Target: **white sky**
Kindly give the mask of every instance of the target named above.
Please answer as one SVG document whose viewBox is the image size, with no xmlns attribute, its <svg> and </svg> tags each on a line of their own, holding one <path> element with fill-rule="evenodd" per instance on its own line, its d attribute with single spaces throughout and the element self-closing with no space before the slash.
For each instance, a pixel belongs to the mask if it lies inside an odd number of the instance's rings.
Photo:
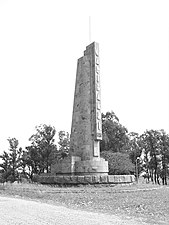
<svg viewBox="0 0 169 225">
<path fill-rule="evenodd" d="M 164 129 L 169 134 L 169 1 L 144 0 L 140 1 L 134 0 L 120 0 L 116 1 L 110 0 L 95 1 L 65 0 L 60 1 L 52 0 L 0 0 L 0 152 L 6 149 L 8 137 L 15 137 L 19 140 L 21 148 L 28 145 L 28 139 L 35 131 L 35 126 L 43 123 L 55 126 L 57 131 L 64 130 L 70 132 L 73 104 L 77 59 L 81 57 L 86 47 L 89 43 L 89 16 L 91 16 L 91 30 L 92 41 L 99 42 L 100 46 L 102 105 L 102 112 L 113 110 L 119 118 L 121 123 L 130 131 L 142 133 L 147 129 Z"/>
</svg>

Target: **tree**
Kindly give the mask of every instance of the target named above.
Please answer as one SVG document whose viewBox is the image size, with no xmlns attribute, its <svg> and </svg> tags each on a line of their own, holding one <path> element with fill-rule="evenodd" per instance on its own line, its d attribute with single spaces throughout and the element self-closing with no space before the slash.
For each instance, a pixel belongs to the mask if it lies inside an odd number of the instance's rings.
<svg viewBox="0 0 169 225">
<path fill-rule="evenodd" d="M 129 158 L 129 155 L 125 153 L 119 153 L 121 152 L 114 153 L 110 151 L 105 151 L 101 153 L 101 156 L 107 160 L 109 165 L 109 174 L 118 175 L 130 174 L 134 174 L 135 169 L 134 166 L 134 165 Z"/>
<path fill-rule="evenodd" d="M 19 148 L 18 145 L 19 143 L 17 139 L 15 138 L 10 138 L 8 139 L 10 147 L 9 150 L 10 164 L 11 170 L 11 174 L 15 182 L 17 176 L 18 179 L 18 170 L 21 166 L 22 152 L 23 154 L 22 148 Z"/>
<path fill-rule="evenodd" d="M 1 162 L 0 166 L 3 170 L 4 171 L 8 171 L 8 170 L 10 167 L 10 160 L 9 155 L 5 150 L 2 155 L 0 155 L 1 160 L 2 158 L 2 164 Z"/>
<path fill-rule="evenodd" d="M 55 141 L 54 137 L 56 132 L 55 128 L 49 125 L 48 125 L 42 124 L 44 125 L 37 126 L 36 129 L 36 133 L 30 137 L 31 145 L 27 147 L 26 146 L 27 152 L 27 164 L 33 176 L 33 173 L 38 174 L 46 172 L 49 173 L 50 171 L 51 165 L 54 159 L 54 156 L 57 149 L 57 147 L 54 142 Z"/>
<path fill-rule="evenodd" d="M 129 147 L 128 149 L 129 157 L 134 165 L 135 165 L 135 167 L 138 173 L 138 175 L 142 172 L 143 168 L 141 158 L 140 158 L 142 153 L 143 145 L 142 147 L 142 142 L 141 138 L 139 134 L 134 132 L 132 132 L 128 134 L 129 140 Z"/>
<path fill-rule="evenodd" d="M 147 130 L 144 132 L 145 133 L 141 135 L 144 152 L 144 157 L 145 165 L 147 172 L 148 176 L 151 178 L 152 182 L 159 183 L 160 172 L 161 162 L 161 152 L 160 143 L 160 132 L 156 130 Z"/>
<path fill-rule="evenodd" d="M 113 111 L 111 112 L 107 112 L 106 114 L 102 114 L 102 125 L 103 139 L 101 142 L 101 151 L 109 151 L 111 150 L 113 152 L 126 152 L 128 148 L 128 145 L 129 139 L 127 135 L 128 132 L 126 128 L 119 123 L 119 119 L 118 118 Z"/>
<path fill-rule="evenodd" d="M 161 161 L 162 165 L 161 172 L 161 176 L 163 185 L 167 185 L 167 175 L 169 175 L 168 164 L 169 166 L 169 135 L 163 130 L 158 131 L 160 132 L 160 142 L 161 152 L 160 150 L 161 156 Z"/>
<path fill-rule="evenodd" d="M 0 165 L 1 169 L 2 167 L 1 174 L 2 180 L 7 181 L 8 176 L 9 178 L 10 172 L 10 160 L 9 155 L 5 150 L 1 156 L 0 154 L 0 157 L 2 161 L 2 163 Z"/>
<path fill-rule="evenodd" d="M 62 159 L 68 156 L 70 147 L 70 138 L 69 133 L 64 131 L 60 131 L 59 134 L 59 143 L 58 141 L 59 147 L 59 153 L 58 151 L 59 155 L 58 158 Z"/>
<path fill-rule="evenodd" d="M 129 140 L 129 154 L 133 164 L 134 162 L 135 164 L 136 159 L 141 156 L 142 150 L 142 144 L 141 139 L 138 133 L 132 132 L 128 134 Z"/>
<path fill-rule="evenodd" d="M 18 179 L 19 175 L 19 169 L 21 168 L 22 160 L 22 156 L 23 152 L 22 148 L 20 148 L 18 147 L 19 143 L 17 139 L 15 138 L 10 138 L 8 139 L 9 145 L 9 153 L 5 151 L 3 153 L 0 157 L 2 160 L 2 164 L 1 162 L 0 166 L 3 170 L 3 176 L 6 181 L 9 180 L 13 182 L 14 181 Z"/>
<path fill-rule="evenodd" d="M 37 146 L 27 146 L 25 151 L 24 151 L 22 159 L 23 163 L 23 165 L 22 163 L 24 169 L 23 170 L 23 174 L 27 176 L 32 180 L 33 179 L 33 175 L 35 174 L 39 174 L 41 170 L 41 157 L 39 152 L 37 148 L 35 147 Z"/>
</svg>

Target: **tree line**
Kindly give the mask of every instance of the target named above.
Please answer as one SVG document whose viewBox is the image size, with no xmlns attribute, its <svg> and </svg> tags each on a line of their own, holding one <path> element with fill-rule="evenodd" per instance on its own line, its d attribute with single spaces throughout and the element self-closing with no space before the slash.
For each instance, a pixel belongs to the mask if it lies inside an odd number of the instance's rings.
<svg viewBox="0 0 169 225">
<path fill-rule="evenodd" d="M 161 179 L 162 184 L 167 184 L 167 178 L 169 174 L 169 135 L 163 130 L 147 130 L 141 135 L 134 132 L 128 132 L 127 128 L 121 124 L 118 118 L 113 111 L 102 114 L 102 125 L 103 139 L 100 146 L 101 156 L 109 161 L 109 174 L 138 174 L 138 176 L 142 173 L 147 180 L 159 184 Z M 36 133 L 29 138 L 30 143 L 31 144 L 24 149 L 20 147 L 17 138 L 8 138 L 9 146 L 8 151 L 4 151 L 0 156 L 1 161 L 0 166 L 1 181 L 13 181 L 18 180 L 24 177 L 28 179 L 33 180 L 35 176 L 44 173 L 50 173 L 51 165 L 54 161 L 62 159 L 70 154 L 69 153 L 70 137 L 68 132 L 62 131 L 59 132 L 59 141 L 57 146 L 55 143 L 55 139 L 56 131 L 54 127 L 43 124 L 36 127 Z"/>
<path fill-rule="evenodd" d="M 101 155 L 109 161 L 109 170 L 111 174 L 137 174 L 135 173 L 141 174 L 149 181 L 160 184 L 160 177 L 163 185 L 167 183 L 167 178 L 169 175 L 169 135 L 163 129 L 159 130 L 146 130 L 143 134 L 139 134 L 134 132 L 128 132 L 127 128 L 122 125 L 117 117 L 114 112 L 107 112 L 106 114 L 102 114 L 102 119 L 103 139 L 101 143 Z"/>
<path fill-rule="evenodd" d="M 36 127 L 36 133 L 29 138 L 30 144 L 29 146 L 25 147 L 25 149 L 19 147 L 19 141 L 15 138 L 8 138 L 9 146 L 8 151 L 4 151 L 0 156 L 1 164 L 0 162 L 1 174 L 1 182 L 12 181 L 10 182 L 18 181 L 24 178 L 28 179 L 33 180 L 34 176 L 43 173 L 50 173 L 51 165 L 56 159 L 60 159 L 65 157 L 68 155 L 70 138 L 69 137 L 69 132 L 61 131 L 58 133 L 59 137 L 58 145 L 56 145 L 54 137 L 56 133 L 56 129 L 52 126 L 44 124 Z"/>
</svg>

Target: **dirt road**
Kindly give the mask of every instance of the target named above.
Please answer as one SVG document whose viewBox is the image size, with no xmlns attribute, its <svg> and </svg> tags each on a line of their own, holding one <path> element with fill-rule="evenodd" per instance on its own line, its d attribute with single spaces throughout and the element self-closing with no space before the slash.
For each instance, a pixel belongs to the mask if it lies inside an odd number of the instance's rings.
<svg viewBox="0 0 169 225">
<path fill-rule="evenodd" d="M 52 205 L 44 203 L 20 199 L 16 198 L 0 197 L 0 224 L 3 225 L 57 225 L 97 225 L 145 225 L 147 224 L 140 221 L 133 220 L 130 218 L 124 220 L 121 218 L 104 214 L 83 211 L 77 210 L 69 209 L 65 207 Z"/>
</svg>

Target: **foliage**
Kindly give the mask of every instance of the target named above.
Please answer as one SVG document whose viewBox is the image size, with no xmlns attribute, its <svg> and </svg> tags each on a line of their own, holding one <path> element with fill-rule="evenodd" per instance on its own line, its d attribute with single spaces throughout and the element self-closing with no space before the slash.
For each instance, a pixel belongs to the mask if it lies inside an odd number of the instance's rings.
<svg viewBox="0 0 169 225">
<path fill-rule="evenodd" d="M 166 186 L 167 182 L 167 176 L 169 175 L 169 171 L 168 167 L 169 163 L 169 134 L 168 136 L 164 130 L 160 130 L 160 134 L 161 136 L 160 140 L 161 152 L 160 150 L 161 154 L 161 165 L 162 163 L 161 170 L 161 174 L 163 185 L 165 184 Z"/>
<path fill-rule="evenodd" d="M 3 174 L 4 174 L 3 170 L 0 170 L 0 183 L 4 183 L 5 181 Z"/>
<path fill-rule="evenodd" d="M 112 159 L 111 153 L 124 153 L 129 154 L 130 159 L 136 168 L 136 159 L 137 161 L 137 167 L 138 173 L 145 172 L 149 182 L 150 178 L 152 182 L 159 183 L 159 178 L 161 177 L 163 184 L 167 184 L 167 177 L 169 173 L 169 135 L 163 130 L 146 130 L 143 134 L 139 135 L 140 134 L 134 132 L 128 133 L 127 129 L 122 125 L 120 123 L 118 118 L 113 111 L 102 115 L 102 121 L 103 139 L 101 142 L 101 153 L 107 158 L 109 162 L 109 167 L 112 163 L 113 157 Z M 124 157 L 124 163 L 126 162 L 125 158 L 127 158 L 128 156 Z M 120 167 L 118 171 L 121 171 Z M 111 173 L 117 173 L 116 171 Z M 104 152 L 108 151 L 108 153 Z"/>
<path fill-rule="evenodd" d="M 103 139 L 101 142 L 101 155 L 108 160 L 110 174 L 127 174 L 134 173 L 134 165 L 136 168 L 136 160 L 137 162 L 137 170 L 139 174 L 143 172 L 145 177 L 149 181 L 160 184 L 159 178 L 161 178 L 163 184 L 167 184 L 167 179 L 169 175 L 169 135 L 163 130 L 146 130 L 143 134 L 139 135 L 138 133 L 132 132 L 128 133 L 128 130 L 120 123 L 118 118 L 113 111 L 107 113 L 102 115 L 102 123 Z M 0 168 L 2 168 L 1 175 L 1 181 L 14 181 L 20 178 L 20 177 L 33 178 L 33 176 L 44 172 L 49 173 L 51 169 L 51 165 L 54 161 L 62 159 L 69 155 L 70 141 L 70 137 L 68 132 L 62 131 L 59 132 L 59 140 L 58 144 L 59 148 L 57 149 L 54 138 L 56 131 L 54 127 L 43 124 L 36 127 L 36 133 L 31 136 L 30 139 L 31 144 L 24 150 L 18 147 L 19 144 L 16 138 L 8 138 L 9 146 L 9 150 L 3 152 L 0 156 L 1 161 Z"/>
<path fill-rule="evenodd" d="M 143 166 L 145 170 L 147 179 L 151 179 L 151 181 L 159 184 L 159 178 L 161 177 L 163 181 L 163 184 L 167 184 L 167 179 L 169 160 L 169 136 L 162 130 L 146 130 L 141 136 L 142 141 L 143 153 L 144 158 L 143 161 Z"/>
<path fill-rule="evenodd" d="M 101 156 L 107 160 L 109 165 L 109 174 L 117 175 L 128 174 L 133 174 L 135 170 L 134 167 L 134 165 L 129 158 L 129 155 L 125 153 L 119 153 L 121 152 L 114 153 L 110 151 L 105 151 L 101 153 Z"/>
<path fill-rule="evenodd" d="M 142 142 L 140 137 L 138 133 L 132 132 L 128 134 L 129 140 L 129 150 L 128 150 L 130 158 L 133 161 L 131 162 L 135 164 L 136 160 L 136 159 L 140 157 L 142 152 Z"/>
<path fill-rule="evenodd" d="M 138 171 L 134 172 L 138 174 L 139 177 L 139 175 L 143 170 L 143 166 L 141 157 L 142 153 L 142 149 L 143 149 L 142 145 L 142 141 L 140 135 L 138 133 L 132 132 L 128 134 L 129 140 L 129 147 L 128 151 L 129 157 L 134 165 L 135 165 L 135 170 L 136 170 Z"/>
<path fill-rule="evenodd" d="M 10 147 L 8 152 L 4 151 L 0 157 L 2 162 L 0 166 L 2 170 L 1 180 L 9 181 L 14 181 L 23 177 L 25 178 L 29 178 L 32 180 L 35 175 L 43 173 L 49 173 L 51 169 L 51 164 L 57 159 L 65 158 L 68 154 L 70 142 L 69 133 L 62 131 L 59 132 L 59 151 L 56 146 L 54 137 L 56 132 L 55 128 L 51 126 L 44 125 L 36 126 L 36 133 L 30 137 L 31 144 L 24 149 L 26 150 L 22 150 L 22 148 L 18 148 L 18 141 L 14 138 L 8 139 Z"/>
<path fill-rule="evenodd" d="M 31 141 L 31 145 L 26 147 L 26 150 L 23 155 L 23 166 L 24 168 L 24 164 L 27 168 L 27 173 L 31 180 L 35 177 L 36 174 L 45 173 L 43 172 L 49 173 L 51 169 L 51 164 L 58 159 L 60 160 L 68 155 L 70 141 L 68 132 L 60 131 L 59 134 L 59 149 L 57 149 L 54 138 L 56 131 L 54 127 L 45 125 L 41 125 L 37 127 L 36 128 L 36 134 L 32 135 L 30 139 L 29 140 Z"/>
<path fill-rule="evenodd" d="M 57 150 L 57 147 L 54 142 L 55 140 L 54 138 L 56 131 L 54 127 L 43 124 L 44 125 L 37 126 L 36 129 L 36 133 L 30 137 L 31 145 L 27 147 L 26 148 L 25 156 L 25 160 L 30 172 L 31 178 L 34 174 L 38 174 L 46 172 L 50 172 L 51 165 L 54 159 L 55 154 Z"/>
<path fill-rule="evenodd" d="M 69 152 L 70 144 L 70 138 L 69 133 L 64 131 L 60 131 L 59 134 L 59 143 L 58 141 L 59 147 L 59 151 L 58 158 L 61 159 L 62 159 L 68 156 Z"/>
<path fill-rule="evenodd" d="M 17 139 L 15 138 L 10 138 L 8 139 L 9 145 L 9 152 L 4 151 L 2 155 L 0 155 L 2 162 L 0 165 L 0 166 L 2 169 L 2 178 L 6 181 L 10 181 L 12 182 L 18 179 L 19 175 L 19 169 L 21 168 L 22 160 L 22 156 L 23 152 L 22 148 L 20 148 L 18 147 L 19 143 Z"/>
<path fill-rule="evenodd" d="M 113 111 L 109 112 L 105 113 L 107 114 L 102 114 L 102 125 L 103 139 L 101 142 L 101 151 L 109 151 L 111 150 L 113 152 L 126 152 L 128 148 L 128 142 L 129 140 L 127 134 L 128 131 L 127 130 L 124 126 L 119 123 L 119 119 L 118 118 Z"/>
</svg>

